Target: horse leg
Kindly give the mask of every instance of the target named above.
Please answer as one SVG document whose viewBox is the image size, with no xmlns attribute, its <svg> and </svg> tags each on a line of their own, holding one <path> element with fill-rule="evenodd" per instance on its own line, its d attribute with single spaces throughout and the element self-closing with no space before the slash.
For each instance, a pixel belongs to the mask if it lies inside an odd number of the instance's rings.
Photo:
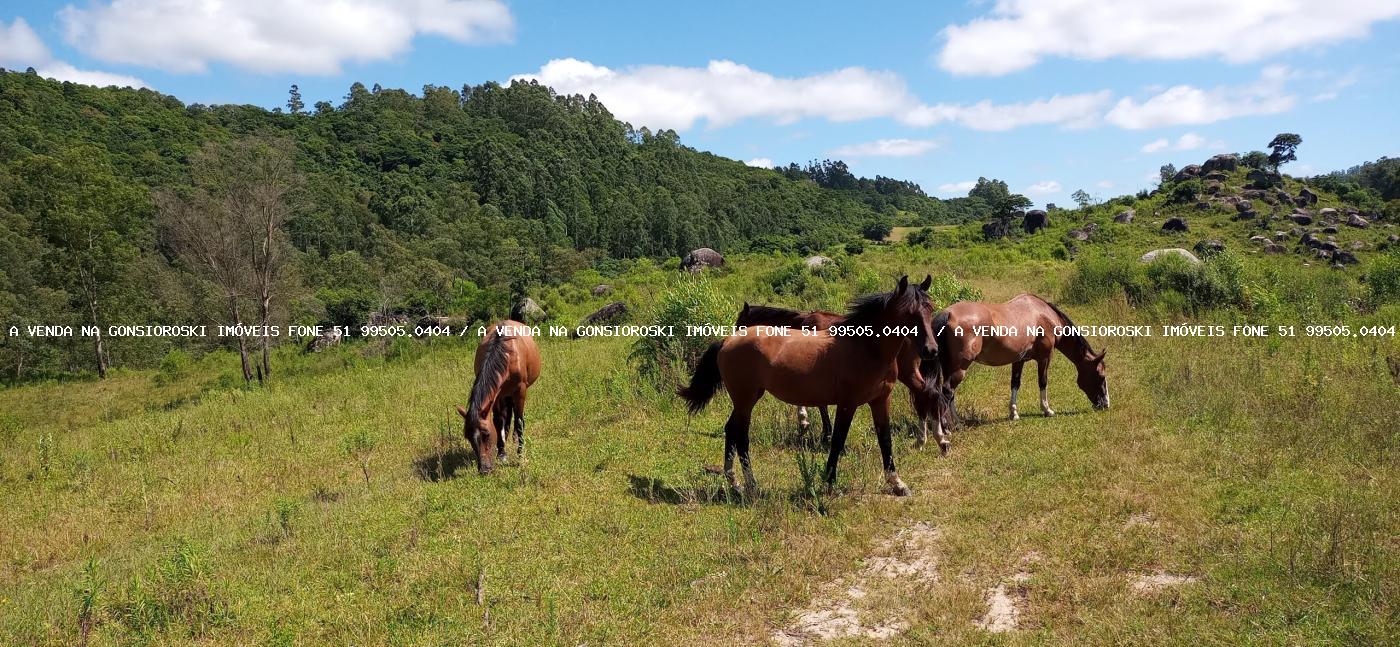
<svg viewBox="0 0 1400 647">
<path fill-rule="evenodd" d="M 501 398 L 496 404 L 493 414 L 493 421 L 496 427 L 498 438 L 498 457 L 504 463 L 507 459 L 506 443 L 508 436 L 510 421 L 511 407 L 509 398 Z"/>
<path fill-rule="evenodd" d="M 849 430 L 856 408 L 840 404 L 837 408 L 836 416 L 826 469 L 825 477 L 829 488 L 835 487 L 837 463 L 843 451 Z"/>
<path fill-rule="evenodd" d="M 525 428 L 524 417 L 526 394 L 523 388 L 515 398 L 513 398 L 514 410 L 514 432 L 516 436 L 517 444 L 517 454 L 522 464 L 525 462 L 525 443 L 524 438 Z"/>
<path fill-rule="evenodd" d="M 895 496 L 908 496 L 912 492 L 897 474 L 892 451 L 892 443 L 889 416 L 889 398 L 885 396 L 872 401 L 870 405 L 879 447 L 881 454 L 885 477 Z"/>
<path fill-rule="evenodd" d="M 1048 371 L 1050 360 L 1048 356 L 1043 359 L 1037 359 L 1038 378 L 1040 393 L 1040 402 L 1043 414 L 1048 417 L 1054 416 L 1055 412 L 1050 407 L 1048 400 Z"/>
<path fill-rule="evenodd" d="M 832 424 L 829 412 L 829 407 L 825 405 L 820 407 L 820 413 L 822 420 L 823 430 L 822 441 L 825 443 L 829 443 L 832 435 Z"/>
<path fill-rule="evenodd" d="M 749 432 L 752 410 L 762 392 L 760 391 L 755 397 L 749 398 L 743 395 L 730 393 L 734 408 L 725 426 L 725 447 L 724 472 L 730 486 L 736 490 L 752 495 L 757 493 L 758 485 L 752 473 L 749 451 Z M 733 462 L 737 454 L 745 476 L 745 486 L 741 489 L 733 470 Z"/>
<path fill-rule="evenodd" d="M 797 409 L 797 415 L 799 430 L 804 438 L 805 438 L 810 428 L 810 422 L 808 412 L 806 406 L 799 406 Z"/>
<path fill-rule="evenodd" d="M 1021 382 L 1022 372 L 1025 362 L 1024 360 L 1015 362 L 1011 366 L 1011 378 L 1009 410 L 1009 416 L 1012 421 L 1019 420 L 1019 416 L 1017 406 L 1017 398 Z"/>
</svg>

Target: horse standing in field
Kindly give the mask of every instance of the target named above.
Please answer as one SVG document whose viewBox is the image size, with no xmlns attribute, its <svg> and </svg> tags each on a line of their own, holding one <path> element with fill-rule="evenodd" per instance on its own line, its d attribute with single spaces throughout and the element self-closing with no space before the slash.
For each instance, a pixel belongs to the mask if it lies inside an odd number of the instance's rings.
<svg viewBox="0 0 1400 647">
<path fill-rule="evenodd" d="M 935 360 L 923 362 L 924 375 L 937 376 L 933 381 L 943 386 L 943 396 L 936 401 L 946 406 L 950 420 L 954 418 L 955 391 L 973 362 L 993 366 L 1012 365 L 1009 413 L 1011 420 L 1018 420 L 1017 400 L 1023 366 L 1028 361 L 1034 361 L 1037 366 L 1041 408 L 1045 416 L 1054 416 L 1047 397 L 1048 370 L 1053 351 L 1058 350 L 1074 364 L 1078 372 L 1077 383 L 1096 409 L 1107 409 L 1110 404 L 1104 360 L 1106 350 L 1095 353 L 1086 340 L 1074 330 L 1075 324 L 1059 307 L 1035 295 L 1022 294 L 1005 303 L 957 302 L 937 314 L 932 323 L 940 352 Z M 1015 328 L 1017 335 L 978 335 L 978 328 L 985 330 Z M 945 417 L 939 414 L 936 418 L 940 435 Z"/>
<path fill-rule="evenodd" d="M 783 326 L 824 330 L 838 324 L 845 315 L 821 310 L 804 312 L 778 307 L 759 305 L 751 305 L 746 302 L 736 320 L 735 327 L 770 326 Z M 899 381 L 909 389 L 913 407 L 920 422 L 921 432 L 914 448 L 922 448 L 927 440 L 929 418 L 936 409 L 930 398 L 937 397 L 937 390 L 926 386 L 920 370 L 920 356 L 913 343 L 905 343 L 897 359 Z M 829 442 L 832 430 L 828 406 L 819 406 L 822 423 L 822 443 Z M 800 430 L 805 434 L 810 428 L 807 407 L 798 406 L 798 418 Z M 950 446 L 946 435 L 939 435 L 938 440 L 942 453 L 946 454 Z"/>
<path fill-rule="evenodd" d="M 524 437 L 524 415 L 528 388 L 539 378 L 541 367 L 541 358 L 529 327 L 519 321 L 505 320 L 494 325 L 478 345 L 475 355 L 475 380 L 468 405 L 455 407 L 464 420 L 464 434 L 471 445 L 477 460 L 479 474 L 492 472 L 497 455 L 503 463 L 506 459 L 505 436 L 513 420 L 517 446 L 517 455 L 523 461 L 525 456 Z"/>
<path fill-rule="evenodd" d="M 913 286 L 903 276 L 892 292 L 863 296 L 854 301 L 850 312 L 829 330 L 813 335 L 734 335 L 712 344 L 702 357 L 688 386 L 677 391 L 693 413 L 702 410 L 722 386 L 728 391 L 734 408 L 725 426 L 725 451 L 724 472 L 732 488 L 740 489 L 733 470 L 734 457 L 738 457 L 745 476 L 745 492 L 757 493 L 749 452 L 749 430 L 753 408 L 766 391 L 787 404 L 803 406 L 837 405 L 837 414 L 824 477 L 830 487 L 835 485 L 836 471 L 855 412 L 861 406 L 870 405 L 887 482 L 897 496 L 911 493 L 897 474 L 893 457 L 889 416 L 889 397 L 898 375 L 896 359 L 909 336 L 922 357 L 933 357 L 937 350 L 931 328 L 932 308 L 926 291 L 931 280 Z"/>
</svg>

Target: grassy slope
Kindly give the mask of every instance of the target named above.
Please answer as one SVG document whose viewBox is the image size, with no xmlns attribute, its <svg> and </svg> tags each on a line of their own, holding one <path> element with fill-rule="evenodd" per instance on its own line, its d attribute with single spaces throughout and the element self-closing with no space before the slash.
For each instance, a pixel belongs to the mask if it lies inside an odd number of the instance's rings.
<svg viewBox="0 0 1400 647">
<path fill-rule="evenodd" d="M 76 641 L 85 558 L 97 559 L 96 644 L 193 642 L 299 644 L 609 643 L 642 641 L 751 640 L 783 625 L 824 583 L 856 569 L 873 544 L 910 519 L 927 520 L 940 529 L 940 584 L 916 592 L 876 590 L 873 603 L 909 611 L 915 623 L 908 640 L 957 643 L 984 638 L 971 622 L 982 613 L 984 589 L 1011 574 L 1027 553 L 1037 553 L 1018 641 L 1167 642 L 1384 642 L 1395 637 L 1397 590 L 1395 421 L 1400 405 L 1383 358 L 1398 354 L 1394 340 L 1249 340 L 1227 339 L 1112 340 L 1113 410 L 1092 414 L 1061 357 L 1052 371 L 1051 399 L 1061 417 L 1004 422 L 1006 369 L 974 369 L 959 402 L 985 422 L 957 434 L 949 458 L 896 445 L 902 473 L 918 495 L 906 501 L 884 496 L 872 434 L 854 433 L 839 493 L 820 516 L 804 492 L 790 436 L 792 412 L 768 400 L 756 416 L 755 465 L 769 496 L 749 506 L 723 502 L 718 478 L 699 469 L 720 459 L 724 401 L 691 420 L 673 399 L 633 385 L 624 340 L 545 341 L 545 373 L 529 405 L 530 462 L 482 480 L 468 465 L 442 481 L 422 476 L 459 461 L 460 426 L 449 409 L 470 383 L 470 346 L 442 343 L 396 361 L 320 358 L 262 392 L 211 390 L 179 407 L 184 387 L 139 388 L 148 375 L 124 374 L 112 386 L 81 383 L 0 391 L 9 420 L 0 439 L 0 644 L 70 644 Z M 859 260 L 880 273 L 954 270 L 995 299 L 1028 289 L 1054 295 L 1068 265 L 1046 259 L 999 267 L 1006 246 L 969 251 L 872 250 Z M 755 256 L 715 282 L 734 302 L 761 292 L 762 276 L 780 261 Z M 1147 599 L 1126 593 L 1129 576 L 1159 570 L 1202 576 L 1202 582 Z M 665 286 L 662 271 L 642 269 L 611 281 L 630 303 L 644 303 Z M 375 439 L 368 488 L 343 439 L 361 430 Z M 1074 309 L 1081 323 L 1141 319 L 1118 303 Z M 577 296 L 582 284 L 553 297 L 569 313 L 599 305 Z M 118 404 L 55 415 L 103 391 Z M 811 305 L 835 306 L 850 287 L 837 285 Z M 484 571 L 485 607 L 476 605 L 476 584 Z M 1126 525 L 1144 513 L 1156 524 Z"/>
</svg>

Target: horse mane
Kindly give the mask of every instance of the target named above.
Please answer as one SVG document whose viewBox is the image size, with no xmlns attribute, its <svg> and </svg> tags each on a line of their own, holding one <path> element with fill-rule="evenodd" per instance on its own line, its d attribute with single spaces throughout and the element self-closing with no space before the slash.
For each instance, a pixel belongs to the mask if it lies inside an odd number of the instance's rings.
<svg viewBox="0 0 1400 647">
<path fill-rule="evenodd" d="M 746 308 L 742 311 L 736 321 L 736 326 L 769 325 L 778 326 L 787 325 L 791 326 L 800 325 L 807 320 L 807 314 L 798 311 L 779 307 L 760 305 L 746 305 Z"/>
<path fill-rule="evenodd" d="M 477 416 L 482 405 L 496 390 L 504 378 L 507 368 L 507 359 L 506 336 L 498 333 L 486 342 L 486 353 L 481 370 L 477 375 L 473 385 L 468 410 L 470 416 Z"/>
<path fill-rule="evenodd" d="M 1095 354 L 1089 342 L 1081 335 L 1077 331 L 1078 326 L 1073 321 L 1063 310 L 1054 303 L 1037 296 L 1036 298 L 1040 300 L 1052 309 L 1062 320 L 1063 325 L 1075 330 L 1072 332 L 1068 332 L 1059 338 L 1073 345 L 1078 349 L 1083 351 L 1087 356 L 1091 356 Z"/>
<path fill-rule="evenodd" d="M 841 325 L 859 325 L 871 323 L 879 317 L 888 306 L 895 305 L 905 305 L 918 298 L 918 290 L 913 286 L 895 301 L 897 293 L 893 291 L 869 294 L 856 297 L 850 302 L 847 313 L 841 320 Z"/>
</svg>

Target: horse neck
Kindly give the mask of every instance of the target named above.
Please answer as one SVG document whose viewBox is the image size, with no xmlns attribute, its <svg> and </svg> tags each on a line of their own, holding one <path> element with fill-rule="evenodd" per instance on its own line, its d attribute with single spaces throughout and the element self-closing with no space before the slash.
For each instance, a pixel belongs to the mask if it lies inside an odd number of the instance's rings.
<svg viewBox="0 0 1400 647">
<path fill-rule="evenodd" d="M 1055 348 L 1078 367 L 1092 359 L 1092 350 L 1087 341 L 1081 336 L 1061 336 L 1056 341 Z"/>
</svg>

